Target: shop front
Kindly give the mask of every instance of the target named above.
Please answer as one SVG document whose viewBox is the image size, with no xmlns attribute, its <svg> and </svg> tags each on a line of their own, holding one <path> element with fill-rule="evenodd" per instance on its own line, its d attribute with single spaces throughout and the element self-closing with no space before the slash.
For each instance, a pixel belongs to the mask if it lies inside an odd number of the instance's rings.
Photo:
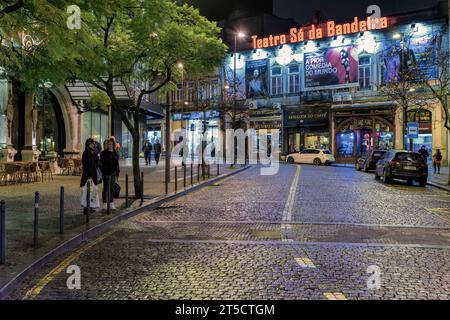
<svg viewBox="0 0 450 320">
<path fill-rule="evenodd" d="M 259 139 L 264 136 L 266 137 L 266 142 L 268 146 L 272 147 L 273 140 L 273 134 L 278 133 L 279 135 L 279 150 L 282 150 L 282 140 L 281 136 L 282 132 L 282 113 L 278 109 L 270 108 L 262 108 L 257 110 L 252 110 L 249 112 L 250 120 L 250 128 L 255 130 L 256 135 L 254 138 L 253 145 L 260 147 L 260 143 Z"/>
<path fill-rule="evenodd" d="M 173 131 L 181 130 L 186 138 L 188 139 L 190 156 L 194 156 L 196 150 L 201 148 L 204 131 L 206 135 L 206 144 L 212 144 L 217 142 L 219 138 L 220 113 L 216 111 L 208 111 L 205 113 L 201 112 L 181 113 L 173 115 Z"/>
<path fill-rule="evenodd" d="M 329 149 L 330 145 L 329 122 L 329 109 L 321 107 L 315 108 L 298 108 L 285 110 L 284 115 L 285 142 L 284 149 L 286 154 L 297 152 L 304 148 Z"/>
<path fill-rule="evenodd" d="M 419 135 L 417 139 L 413 139 L 413 146 L 412 150 L 416 152 L 420 150 L 422 146 L 425 146 L 430 155 L 433 153 L 433 121 L 432 112 L 428 110 L 422 109 L 417 109 L 408 111 L 408 123 L 415 122 L 419 124 Z M 411 150 L 410 147 L 410 141 L 406 136 L 405 138 L 407 150 Z M 432 161 L 432 157 L 428 157 L 429 163 L 430 165 Z"/>
<path fill-rule="evenodd" d="M 332 107 L 332 112 L 333 134 L 334 139 L 333 146 L 333 153 L 337 161 L 343 163 L 355 163 L 356 159 L 372 149 L 392 149 L 395 145 L 395 112 L 392 104 L 387 103 L 379 105 L 341 105 Z"/>
</svg>

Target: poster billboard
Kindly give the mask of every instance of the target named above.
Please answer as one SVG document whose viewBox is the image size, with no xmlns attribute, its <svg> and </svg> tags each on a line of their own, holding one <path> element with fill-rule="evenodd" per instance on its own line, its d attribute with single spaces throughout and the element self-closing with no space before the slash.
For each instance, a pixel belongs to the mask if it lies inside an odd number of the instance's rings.
<svg viewBox="0 0 450 320">
<path fill-rule="evenodd" d="M 246 86 L 247 98 L 250 99 L 266 98 L 269 94 L 268 87 L 268 82 L 269 76 L 268 72 L 269 60 L 267 59 L 262 59 L 258 60 L 254 60 L 246 62 Z"/>
<path fill-rule="evenodd" d="M 413 66 L 417 66 L 418 70 L 417 74 L 419 74 L 429 79 L 436 79 L 437 73 L 436 65 L 433 61 L 436 55 L 434 43 L 435 38 L 432 34 L 419 37 L 411 37 L 403 39 L 386 41 L 384 45 L 383 57 L 384 61 L 383 68 L 383 82 L 387 83 L 401 80 L 401 69 L 406 71 Z M 429 50 L 433 50 L 431 54 Z"/>
<path fill-rule="evenodd" d="M 234 100 L 235 96 L 234 88 L 234 84 L 236 81 L 236 100 L 246 100 L 245 77 L 245 70 L 243 61 L 240 58 L 236 63 L 236 75 L 234 69 L 234 64 L 233 59 L 229 64 L 225 66 L 224 70 L 225 82 L 229 87 L 224 91 L 224 97 L 225 101 L 229 102 Z"/>
<path fill-rule="evenodd" d="M 332 86 L 343 86 L 351 84 L 358 84 L 358 51 L 356 46 L 344 46 L 342 47 L 330 48 L 318 50 L 314 52 L 306 53 L 304 57 L 305 69 L 305 85 L 307 89 L 312 88 Z"/>
</svg>

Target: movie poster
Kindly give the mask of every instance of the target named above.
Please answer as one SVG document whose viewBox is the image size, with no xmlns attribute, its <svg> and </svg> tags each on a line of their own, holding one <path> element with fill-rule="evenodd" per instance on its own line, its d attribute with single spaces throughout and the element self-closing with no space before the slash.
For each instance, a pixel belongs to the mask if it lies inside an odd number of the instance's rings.
<svg viewBox="0 0 450 320">
<path fill-rule="evenodd" d="M 246 86 L 247 98 L 250 99 L 266 98 L 269 94 L 268 87 L 268 77 L 269 79 L 268 71 L 269 59 L 261 59 L 259 60 L 248 61 L 246 65 Z"/>
<path fill-rule="evenodd" d="M 324 49 L 309 53 L 305 53 L 304 61 L 305 65 L 305 82 L 306 88 L 312 88 L 328 86 L 335 86 L 358 83 L 358 51 L 356 46 L 346 46 L 334 48 Z"/>
<path fill-rule="evenodd" d="M 225 66 L 225 82 L 228 87 L 224 91 L 224 97 L 225 101 L 229 102 L 234 100 L 235 95 L 234 90 L 234 84 L 235 80 L 234 75 L 234 64 L 233 62 Z M 245 71 L 244 64 L 238 61 L 236 68 L 236 100 L 246 100 L 245 77 Z"/>
<path fill-rule="evenodd" d="M 406 74 L 409 68 L 417 66 L 418 68 L 418 75 L 422 75 L 429 79 L 435 79 L 437 75 L 437 69 L 433 61 L 435 57 L 434 37 L 431 35 L 425 35 L 427 36 L 408 38 L 404 39 L 404 41 L 398 40 L 394 40 L 385 42 L 383 56 L 384 61 L 383 68 L 383 82 L 386 83 L 398 81 L 401 81 L 401 75 L 403 69 Z M 430 49 L 434 52 L 430 54 Z"/>
</svg>

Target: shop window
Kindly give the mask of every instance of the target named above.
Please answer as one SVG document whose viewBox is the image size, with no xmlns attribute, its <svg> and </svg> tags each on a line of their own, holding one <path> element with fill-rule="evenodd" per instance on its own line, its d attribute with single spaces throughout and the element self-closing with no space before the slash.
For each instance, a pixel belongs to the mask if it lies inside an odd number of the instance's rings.
<svg viewBox="0 0 450 320">
<path fill-rule="evenodd" d="M 273 67 L 271 71 L 271 95 L 275 96 L 283 94 L 283 86 L 282 75 L 282 71 L 281 67 Z"/>
<path fill-rule="evenodd" d="M 299 66 L 297 65 L 292 65 L 288 67 L 288 92 L 289 94 L 298 93 L 300 90 L 300 81 Z"/>
<path fill-rule="evenodd" d="M 354 154 L 355 135 L 353 131 L 347 131 L 345 132 L 339 132 L 337 135 L 336 139 L 337 151 L 338 157 L 343 158 L 353 158 Z"/>
<path fill-rule="evenodd" d="M 371 58 L 368 56 L 363 56 L 359 58 L 359 81 L 360 89 L 363 90 L 369 90 L 371 87 Z"/>
<path fill-rule="evenodd" d="M 196 86 L 194 82 L 189 82 L 188 93 L 188 100 L 189 102 L 193 102 L 195 99 L 196 93 L 196 89 L 195 91 Z"/>
</svg>

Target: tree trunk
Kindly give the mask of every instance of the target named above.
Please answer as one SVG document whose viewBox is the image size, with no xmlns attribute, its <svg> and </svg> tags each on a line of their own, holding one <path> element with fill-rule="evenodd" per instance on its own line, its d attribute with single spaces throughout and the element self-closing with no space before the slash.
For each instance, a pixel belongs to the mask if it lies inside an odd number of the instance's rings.
<svg viewBox="0 0 450 320">
<path fill-rule="evenodd" d="M 143 194 L 143 190 L 141 188 L 141 182 L 140 161 L 140 156 L 139 158 L 140 150 L 140 137 L 139 132 L 137 129 L 132 135 L 133 139 L 132 154 L 133 159 L 132 159 L 134 183 L 135 197 L 138 198 Z"/>
</svg>

